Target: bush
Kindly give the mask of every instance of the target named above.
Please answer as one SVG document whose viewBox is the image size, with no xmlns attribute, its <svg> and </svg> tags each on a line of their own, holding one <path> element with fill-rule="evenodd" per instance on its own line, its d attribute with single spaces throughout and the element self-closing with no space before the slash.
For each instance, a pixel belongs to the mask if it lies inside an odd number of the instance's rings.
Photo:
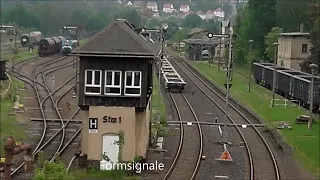
<svg viewBox="0 0 320 180">
<path fill-rule="evenodd" d="M 44 161 L 43 169 L 36 169 L 36 171 L 35 176 L 33 180 L 58 180 L 56 179 L 63 180 L 75 180 L 75 178 L 70 174 L 66 171 L 66 168 L 63 162 L 59 161 L 51 163 L 47 161 L 45 163 Z"/>
</svg>

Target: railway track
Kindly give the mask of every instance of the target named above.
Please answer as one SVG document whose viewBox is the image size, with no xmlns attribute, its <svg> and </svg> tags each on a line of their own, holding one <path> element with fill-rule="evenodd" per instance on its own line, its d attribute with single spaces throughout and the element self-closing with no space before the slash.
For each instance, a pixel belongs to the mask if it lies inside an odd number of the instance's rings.
<svg viewBox="0 0 320 180">
<path fill-rule="evenodd" d="M 254 126 L 251 128 L 241 129 L 235 126 L 243 141 L 246 149 L 248 161 L 249 171 L 246 177 L 252 180 L 255 179 L 264 179 L 281 180 L 280 173 L 276 159 L 274 154 L 265 138 L 263 136 L 258 128 Z M 184 74 L 190 81 L 196 88 L 200 91 L 224 114 L 226 109 L 225 104 L 225 99 L 224 94 L 220 93 L 194 72 L 192 70 L 186 63 L 185 61 L 175 57 L 170 57 L 171 61 L 180 70 L 179 73 Z M 232 103 L 229 103 L 229 108 L 227 109 L 228 115 L 228 120 L 233 124 L 251 124 L 256 118 L 250 115 L 246 114 Z"/>
<path fill-rule="evenodd" d="M 189 102 L 185 96 L 181 93 L 177 94 L 171 94 L 170 92 L 170 97 L 173 102 L 178 115 L 178 118 L 180 122 L 180 139 L 178 149 L 175 157 L 172 164 L 163 178 L 163 180 L 167 180 L 170 179 L 174 180 L 183 179 L 195 179 L 199 168 L 202 156 L 203 148 L 203 136 L 201 127 L 198 122 L 197 127 L 191 126 L 184 126 L 183 123 L 184 122 L 195 120 L 195 121 L 199 122 L 198 118 Z M 194 142 L 199 142 L 195 145 Z"/>
<path fill-rule="evenodd" d="M 25 82 L 31 86 L 36 93 L 41 114 L 43 121 L 42 135 L 41 138 L 33 152 L 34 155 L 38 154 L 39 152 L 44 150 L 45 154 L 45 159 L 51 162 L 53 161 L 67 149 L 67 148 L 78 136 L 81 131 L 81 123 L 79 124 L 70 123 L 72 119 L 76 116 L 80 109 L 78 108 L 71 117 L 68 118 L 66 122 L 63 118 L 58 108 L 58 104 L 61 99 L 67 95 L 67 93 L 71 91 L 75 85 L 74 82 L 71 84 L 74 79 L 77 76 L 75 75 L 70 78 L 59 87 L 52 91 L 47 81 L 47 75 L 62 69 L 67 68 L 73 65 L 73 60 L 65 63 L 62 62 L 68 58 L 66 57 L 62 57 L 57 59 L 47 58 L 38 58 L 30 60 L 26 62 L 21 62 L 17 63 L 14 67 L 13 74 L 19 79 Z M 30 63 L 36 63 L 32 70 L 32 78 L 22 73 L 22 67 Z M 24 164 L 24 161 L 10 174 L 15 175 Z M 52 119 L 57 118 L 61 121 L 57 123 L 47 122 L 47 119 Z M 54 110 L 54 114 L 49 114 L 46 110 L 50 109 L 50 108 Z M 37 65 L 37 61 L 46 59 L 48 60 Z M 52 97 L 59 92 L 62 93 L 56 98 Z M 49 66 L 53 64 L 58 64 L 54 68 Z M 71 83 L 70 87 L 66 86 Z M 41 70 L 37 71 L 38 67 Z M 68 126 L 69 122 L 71 125 Z M 18 67 L 16 66 L 21 65 Z"/>
</svg>

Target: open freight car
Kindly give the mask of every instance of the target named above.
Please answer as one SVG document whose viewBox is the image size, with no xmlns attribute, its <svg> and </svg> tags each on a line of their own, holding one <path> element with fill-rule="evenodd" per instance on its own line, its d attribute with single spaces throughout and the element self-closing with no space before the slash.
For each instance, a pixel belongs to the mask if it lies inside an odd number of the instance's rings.
<svg viewBox="0 0 320 180">
<path fill-rule="evenodd" d="M 186 84 L 185 82 L 178 73 L 167 59 L 165 56 L 163 60 L 162 58 L 161 74 L 163 78 L 165 84 L 165 88 L 171 92 L 182 92 L 184 89 Z"/>
<path fill-rule="evenodd" d="M 278 94 L 291 100 L 295 100 L 299 102 L 299 104 L 309 109 L 310 102 L 311 84 L 311 74 L 287 68 L 276 66 L 276 85 L 275 89 Z M 271 89 L 273 85 L 273 77 L 274 65 L 271 63 L 254 63 L 254 76 L 256 83 L 268 88 Z M 315 111 L 319 110 L 319 106 L 320 102 L 319 101 L 320 91 L 319 87 L 320 85 L 319 81 L 320 81 L 318 76 L 314 76 L 314 85 L 313 92 L 314 90 L 313 99 L 313 108 Z"/>
</svg>

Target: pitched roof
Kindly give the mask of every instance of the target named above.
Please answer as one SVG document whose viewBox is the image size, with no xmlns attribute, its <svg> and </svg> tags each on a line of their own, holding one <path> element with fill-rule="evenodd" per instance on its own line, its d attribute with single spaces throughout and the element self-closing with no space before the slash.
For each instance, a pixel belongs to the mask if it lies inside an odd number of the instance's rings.
<svg viewBox="0 0 320 180">
<path fill-rule="evenodd" d="M 220 8 L 218 8 L 213 11 L 215 12 L 225 12 Z"/>
<path fill-rule="evenodd" d="M 213 14 L 213 11 L 211 10 L 209 10 L 205 13 L 208 14 Z"/>
<path fill-rule="evenodd" d="M 310 36 L 310 33 L 306 33 L 296 32 L 290 32 L 288 33 L 281 33 L 280 36 Z"/>
<path fill-rule="evenodd" d="M 200 15 L 204 15 L 205 13 L 202 11 L 197 11 L 196 14 Z"/>
<path fill-rule="evenodd" d="M 141 6 L 145 3 L 142 1 L 134 1 L 133 5 L 136 6 Z"/>
<path fill-rule="evenodd" d="M 194 34 L 205 32 L 209 31 L 208 30 L 203 28 L 194 28 L 190 29 L 190 32 L 188 34 L 188 36 L 190 36 Z"/>
<path fill-rule="evenodd" d="M 181 4 L 180 8 L 188 8 L 190 6 L 187 4 Z"/>
<path fill-rule="evenodd" d="M 127 20 L 119 19 L 107 26 L 88 40 L 86 43 L 81 45 L 74 50 L 71 54 L 86 54 L 109 55 L 135 55 L 150 56 L 154 56 L 153 49 L 150 48 L 150 45 L 146 39 L 141 35 L 134 31 L 134 27 Z"/>
<path fill-rule="evenodd" d="M 173 4 L 169 3 L 167 3 L 163 5 L 163 8 L 172 8 L 173 6 Z"/>
<path fill-rule="evenodd" d="M 147 6 L 151 7 L 149 6 L 157 6 L 157 3 L 155 2 L 148 2 L 147 5 Z"/>
</svg>

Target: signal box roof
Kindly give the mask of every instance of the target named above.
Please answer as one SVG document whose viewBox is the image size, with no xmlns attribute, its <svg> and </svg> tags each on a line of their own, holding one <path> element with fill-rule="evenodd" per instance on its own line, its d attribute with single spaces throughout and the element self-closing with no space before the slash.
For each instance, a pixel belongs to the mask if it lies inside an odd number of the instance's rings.
<svg viewBox="0 0 320 180">
<path fill-rule="evenodd" d="M 101 56 L 108 57 L 106 56 L 112 57 L 123 56 L 146 57 L 155 57 L 154 51 L 151 47 L 149 42 L 141 35 L 134 31 L 134 26 L 127 21 L 128 20 L 119 19 L 109 25 L 93 36 L 85 43 L 76 48 L 72 53 L 72 54 L 80 56 Z"/>
</svg>

